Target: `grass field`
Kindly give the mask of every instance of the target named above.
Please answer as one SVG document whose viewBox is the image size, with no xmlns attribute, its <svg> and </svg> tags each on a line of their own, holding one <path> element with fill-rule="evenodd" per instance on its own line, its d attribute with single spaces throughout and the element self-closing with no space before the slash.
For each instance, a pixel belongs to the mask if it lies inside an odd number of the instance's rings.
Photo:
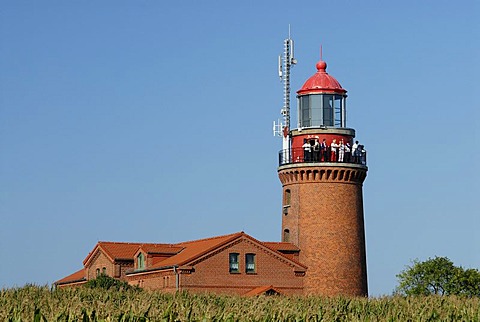
<svg viewBox="0 0 480 322">
<path fill-rule="evenodd" d="M 475 321 L 480 322 L 480 298 L 442 297 L 435 296 L 421 297 L 342 298 L 265 296 L 248 298 L 235 296 L 199 295 L 180 293 L 174 296 L 156 292 L 132 290 L 124 291 L 115 291 L 83 288 L 53 290 L 46 286 L 26 286 L 21 288 L 4 289 L 0 291 L 0 321 L 33 321 L 37 322 L 66 321 Z"/>
</svg>

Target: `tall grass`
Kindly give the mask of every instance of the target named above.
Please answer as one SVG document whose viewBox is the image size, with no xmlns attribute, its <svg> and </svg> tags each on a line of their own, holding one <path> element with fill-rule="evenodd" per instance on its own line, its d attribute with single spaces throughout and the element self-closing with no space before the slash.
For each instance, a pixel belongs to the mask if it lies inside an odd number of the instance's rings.
<svg viewBox="0 0 480 322">
<path fill-rule="evenodd" d="M 47 287 L 29 285 L 21 288 L 4 289 L 0 291 L 0 321 L 42 321 L 46 322 L 57 321 L 475 321 L 480 322 L 480 298 L 442 297 L 437 296 L 421 297 L 344 298 L 301 297 L 265 296 L 248 298 L 233 296 L 223 296 L 208 294 L 200 295 L 181 293 L 174 296 L 157 292 L 128 290 L 120 291 L 83 288 L 54 290 Z"/>
</svg>

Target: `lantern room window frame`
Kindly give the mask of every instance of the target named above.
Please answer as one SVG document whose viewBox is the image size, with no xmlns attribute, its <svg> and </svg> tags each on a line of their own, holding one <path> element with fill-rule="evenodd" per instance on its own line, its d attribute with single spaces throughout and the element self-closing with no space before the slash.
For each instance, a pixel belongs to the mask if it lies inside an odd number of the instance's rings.
<svg viewBox="0 0 480 322">
<path fill-rule="evenodd" d="M 313 93 L 311 94 L 301 95 L 297 96 L 298 112 L 298 128 L 323 127 L 346 128 L 346 99 L 347 95 L 343 94 L 329 93 Z"/>
</svg>

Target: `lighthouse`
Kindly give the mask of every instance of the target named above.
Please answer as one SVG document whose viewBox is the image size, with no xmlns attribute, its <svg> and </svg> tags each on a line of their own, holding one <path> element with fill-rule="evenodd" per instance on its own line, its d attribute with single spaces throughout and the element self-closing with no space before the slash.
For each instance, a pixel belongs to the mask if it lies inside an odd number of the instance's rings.
<svg viewBox="0 0 480 322">
<path fill-rule="evenodd" d="M 299 261 L 307 266 L 303 289 L 305 294 L 360 296 L 368 296 L 364 220 L 362 188 L 367 174 L 366 153 L 362 144 L 355 139 L 355 130 L 347 126 L 347 92 L 334 77 L 327 73 L 327 64 L 321 58 L 316 64 L 316 71 L 297 92 L 297 127 L 290 129 L 290 121 L 280 124 L 281 130 L 276 131 L 283 137 L 284 142 L 279 155 L 278 175 L 282 185 L 282 241 L 292 243 L 300 249 Z M 280 76 L 284 83 L 285 96 L 290 93 L 289 80 L 290 62 L 296 62 L 293 58 L 293 42 L 287 38 L 285 49 L 284 58 L 279 66 Z M 289 118 L 289 104 L 280 111 Z"/>
</svg>

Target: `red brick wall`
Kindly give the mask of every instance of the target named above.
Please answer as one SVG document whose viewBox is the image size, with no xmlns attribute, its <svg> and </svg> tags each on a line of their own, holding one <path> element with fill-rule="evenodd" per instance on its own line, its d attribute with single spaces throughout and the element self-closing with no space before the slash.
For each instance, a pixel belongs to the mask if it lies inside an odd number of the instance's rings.
<svg viewBox="0 0 480 322">
<path fill-rule="evenodd" d="M 295 276 L 294 267 L 282 257 L 264 249 L 248 239 L 242 239 L 236 243 L 213 254 L 204 260 L 193 264 L 194 270 L 191 274 L 183 273 L 179 275 L 180 290 L 188 290 L 194 292 L 211 292 L 227 294 L 243 294 L 259 286 L 272 285 L 284 294 L 302 294 L 303 276 Z M 175 291 L 175 276 L 173 271 L 168 271 L 127 277 L 129 283 L 151 289 L 160 289 L 168 292 Z M 245 271 L 245 256 L 248 252 L 256 254 L 256 273 L 248 275 Z M 239 273 L 229 273 L 229 253 L 239 253 Z M 163 287 L 165 277 L 169 277 L 169 287 Z"/>
<path fill-rule="evenodd" d="M 114 265 L 120 265 L 120 279 L 125 279 L 125 273 L 133 268 L 133 261 L 130 262 L 124 261 L 119 262 L 115 264 L 111 262 L 109 258 L 101 251 L 98 251 L 90 262 L 88 266 L 86 266 L 86 276 L 87 280 L 93 279 L 97 277 L 96 269 L 99 269 L 101 274 L 103 271 L 103 267 L 106 267 L 106 275 L 113 277 L 117 277 L 116 270 L 118 274 L 118 268 L 116 269 Z"/>
<path fill-rule="evenodd" d="M 126 279 L 130 285 L 134 285 L 139 286 L 146 289 L 155 290 L 159 290 L 170 293 L 174 293 L 176 291 L 175 276 L 173 270 L 167 270 L 165 271 L 159 271 L 142 274 L 134 275 L 127 275 Z"/>
<path fill-rule="evenodd" d="M 279 176 L 285 189 L 291 189 L 291 202 L 288 215 L 283 215 L 282 230 L 289 229 L 291 235 L 296 236 L 291 242 L 298 240 L 298 245 L 300 249 L 300 262 L 305 264 L 308 268 L 304 281 L 304 290 L 306 294 L 338 295 L 338 294 L 362 296 L 367 295 L 367 278 L 363 211 L 362 184 L 366 174 L 366 169 L 354 166 L 350 167 L 344 165 L 340 167 L 299 167 L 287 168 L 279 171 Z"/>
<path fill-rule="evenodd" d="M 97 251 L 93 258 L 90 262 L 88 266 L 86 266 L 86 276 L 87 280 L 94 279 L 98 276 L 97 275 L 96 271 L 98 268 L 101 274 L 104 266 L 105 266 L 107 275 L 112 276 L 114 276 L 114 265 L 107 256 L 104 255 L 101 251 Z"/>
<path fill-rule="evenodd" d="M 271 285 L 286 294 L 301 294 L 301 289 L 303 286 L 303 277 L 296 277 L 292 266 L 280 258 L 263 249 L 256 244 L 247 239 L 242 239 L 241 241 L 213 255 L 206 260 L 194 265 L 196 271 L 189 275 L 181 275 L 181 287 L 184 288 L 199 291 L 213 291 L 218 293 L 239 294 L 243 294 L 258 286 Z M 244 271 L 246 266 L 245 259 L 245 254 L 252 253 L 256 254 L 256 274 L 248 274 Z M 239 273 L 229 273 L 229 253 L 239 253 Z"/>
</svg>

